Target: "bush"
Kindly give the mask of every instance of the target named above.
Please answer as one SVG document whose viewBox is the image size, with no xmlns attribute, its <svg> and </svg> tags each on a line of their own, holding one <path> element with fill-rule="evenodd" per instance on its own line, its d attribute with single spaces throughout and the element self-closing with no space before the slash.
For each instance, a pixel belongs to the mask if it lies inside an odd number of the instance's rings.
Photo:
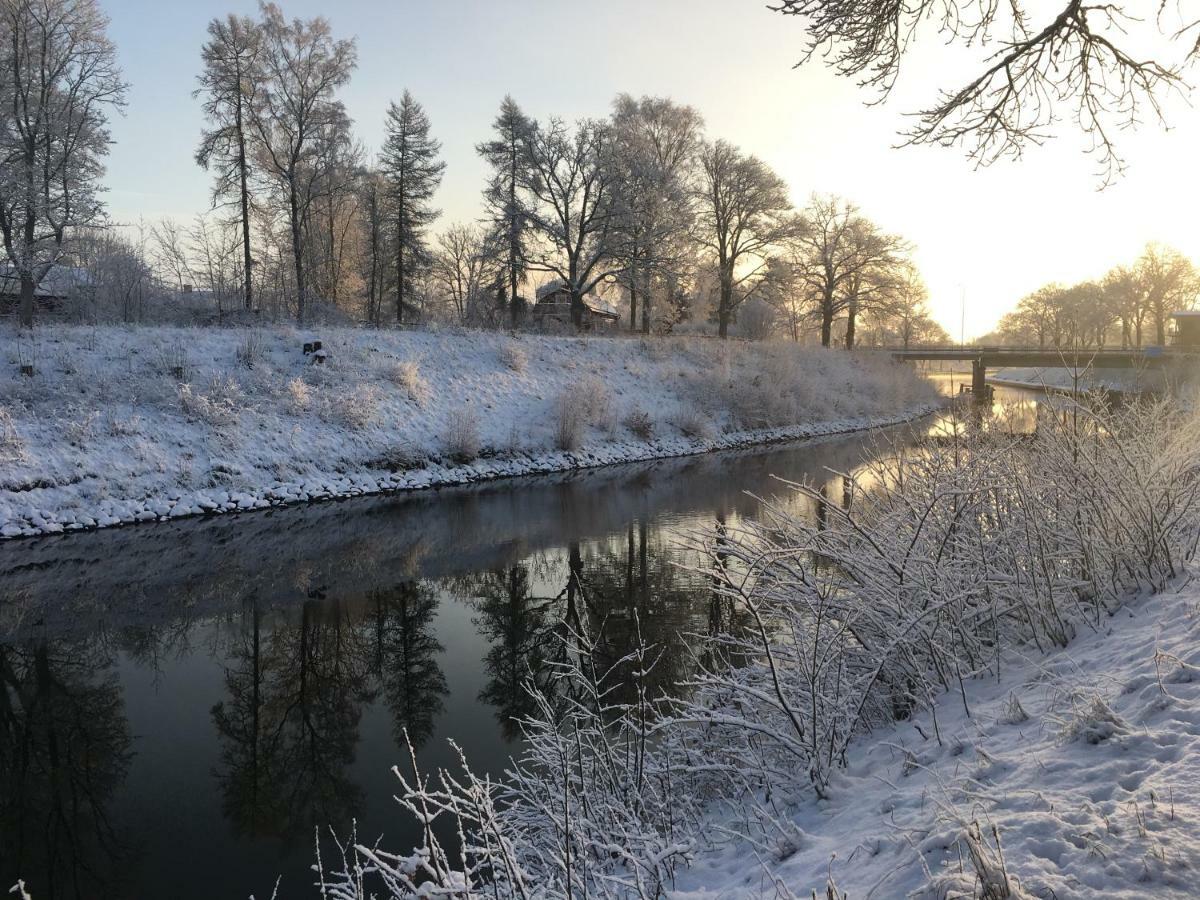
<svg viewBox="0 0 1200 900">
<path fill-rule="evenodd" d="M 648 441 L 653 437 L 654 429 L 654 423 L 649 414 L 636 405 L 628 414 L 625 419 L 625 425 L 639 440 Z"/>
<path fill-rule="evenodd" d="M 481 447 L 481 439 L 479 433 L 478 420 L 473 411 L 466 409 L 457 409 L 452 411 L 448 418 L 445 432 L 443 436 L 443 442 L 447 455 L 456 462 L 468 462 L 478 457 Z"/>
<path fill-rule="evenodd" d="M 557 449 L 567 451 L 577 450 L 582 441 L 584 423 L 582 413 L 572 393 L 568 391 L 560 395 L 554 406 L 554 442 Z"/>
<path fill-rule="evenodd" d="M 178 393 L 181 408 L 185 415 L 201 420 L 211 425 L 220 426 L 234 423 L 238 417 L 245 397 L 235 379 L 227 376 L 214 375 L 207 387 L 202 390 L 194 389 L 190 383 L 184 383 L 179 386 Z"/>
<path fill-rule="evenodd" d="M 502 344 L 498 354 L 501 363 L 510 370 L 519 374 L 526 370 L 528 363 L 528 356 L 524 350 L 513 341 L 507 341 Z"/>
<path fill-rule="evenodd" d="M 428 384 L 421 374 L 419 364 L 412 360 L 397 361 L 387 372 L 389 379 L 404 391 L 409 399 L 421 407 L 426 401 L 429 394 L 429 388 Z"/>
<path fill-rule="evenodd" d="M 675 419 L 675 424 L 685 436 L 695 439 L 702 439 L 710 437 L 713 430 L 710 420 L 700 411 L 692 406 L 681 411 Z"/>
<path fill-rule="evenodd" d="M 370 384 L 361 384 L 353 387 L 338 398 L 333 407 L 333 419 L 348 429 L 355 431 L 364 430 L 376 421 L 381 398 L 377 388 Z"/>
<path fill-rule="evenodd" d="M 243 333 L 238 343 L 235 353 L 238 364 L 247 369 L 254 369 L 255 365 L 265 356 L 265 344 L 262 333 L 254 329 Z"/>
<path fill-rule="evenodd" d="M 14 462 L 23 459 L 25 455 L 25 445 L 16 427 L 15 422 L 8 410 L 0 404 L 0 460 Z"/>
<path fill-rule="evenodd" d="M 311 388 L 304 380 L 298 377 L 294 377 L 287 382 L 285 389 L 285 404 L 289 413 L 294 416 L 302 415 L 310 409 L 313 401 Z"/>
</svg>

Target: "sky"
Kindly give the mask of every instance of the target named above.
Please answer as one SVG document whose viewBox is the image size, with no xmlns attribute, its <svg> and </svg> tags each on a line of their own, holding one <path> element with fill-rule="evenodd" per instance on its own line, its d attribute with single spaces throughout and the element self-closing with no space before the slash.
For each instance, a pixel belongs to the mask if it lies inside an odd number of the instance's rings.
<svg viewBox="0 0 1200 900">
<path fill-rule="evenodd" d="M 381 146 L 386 105 L 407 87 L 427 109 L 448 166 L 436 203 L 444 213 L 436 226 L 478 218 L 486 169 L 475 153 L 507 92 L 534 118 L 606 116 L 616 93 L 665 96 L 699 109 L 711 138 L 723 138 L 762 158 L 787 180 L 797 206 L 815 192 L 845 196 L 883 227 L 912 241 L 936 317 L 954 337 L 982 335 L 1025 294 L 1050 281 L 1070 282 L 1097 277 L 1116 264 L 1133 261 L 1147 241 L 1164 241 L 1200 261 L 1200 180 L 1194 176 L 1200 152 L 1200 120 L 1181 100 L 1170 104 L 1171 131 L 1148 125 L 1119 137 L 1131 171 L 1103 191 L 1085 138 L 1063 125 L 1056 139 L 1013 162 L 1003 161 L 980 171 L 957 148 L 896 148 L 910 113 L 931 102 L 939 85 L 949 87 L 964 63 L 932 33 L 922 36 L 893 94 L 884 105 L 866 105 L 875 96 L 813 62 L 796 70 L 805 37 L 800 22 L 769 11 L 762 0 L 375 0 L 281 0 L 286 16 L 329 18 L 336 37 L 357 37 L 359 66 L 341 95 L 366 148 Z M 203 119 L 194 91 L 207 21 L 230 12 L 254 14 L 251 0 L 101 0 L 130 90 L 126 112 L 114 118 L 107 182 L 110 213 L 120 223 L 187 220 L 209 207 L 209 177 L 193 161 Z"/>
</svg>

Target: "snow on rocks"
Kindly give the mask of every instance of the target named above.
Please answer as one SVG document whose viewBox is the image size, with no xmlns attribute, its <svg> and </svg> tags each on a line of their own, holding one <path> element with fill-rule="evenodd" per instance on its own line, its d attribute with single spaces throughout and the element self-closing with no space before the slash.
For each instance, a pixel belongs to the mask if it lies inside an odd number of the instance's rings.
<svg viewBox="0 0 1200 900">
<path fill-rule="evenodd" d="M 476 332 L 429 333 L 336 328 L 321 332 L 327 365 L 314 367 L 292 329 L 259 332 L 264 352 L 252 370 L 238 363 L 237 348 L 244 335 L 238 329 L 86 328 L 57 327 L 38 330 L 35 351 L 43 361 L 33 379 L 8 371 L 0 354 L 0 406 L 14 423 L 0 448 L 0 539 L 203 515 L 226 514 L 301 502 L 409 490 L 737 448 L 887 426 L 927 413 L 938 405 L 931 388 L 908 369 L 880 356 L 777 344 L 749 344 L 696 339 L 561 338 Z M 568 397 L 591 408 L 576 447 L 556 450 L 556 421 Z M 481 456 L 456 463 L 448 458 L 449 429 L 471 428 Z M 502 350 L 517 346 L 528 360 L 519 372 L 502 364 Z M 181 384 L 165 361 L 188 354 L 187 384 Z M 635 434 L 626 421 L 652 422 L 653 435 Z M 703 422 L 705 435 L 675 423 Z M 0 352 L 16 338 L 0 330 Z"/>
</svg>

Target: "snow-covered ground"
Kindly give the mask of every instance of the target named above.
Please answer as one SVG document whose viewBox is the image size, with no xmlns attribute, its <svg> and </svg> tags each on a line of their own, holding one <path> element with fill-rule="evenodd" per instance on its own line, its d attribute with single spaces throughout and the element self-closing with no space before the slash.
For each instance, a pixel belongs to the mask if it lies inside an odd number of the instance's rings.
<svg viewBox="0 0 1200 900">
<path fill-rule="evenodd" d="M 686 339 L 562 338 L 459 331 L 428 333 L 327 328 L 313 335 L 292 329 L 220 329 L 51 327 L 28 337 L 0 331 L 0 536 L 13 537 L 470 481 L 694 453 L 890 424 L 934 408 L 933 390 L 909 370 L 883 357 L 790 346 Z M 320 364 L 301 345 L 319 338 L 327 355 Z"/>
<path fill-rule="evenodd" d="M 776 846 L 750 847 L 737 842 L 722 853 L 701 858 L 682 877 L 678 897 L 825 896 L 829 878 L 848 898 L 947 897 L 1128 898 L 1197 897 L 1200 866 L 1200 585 L 1186 578 L 1171 591 L 1133 601 L 1105 622 L 1102 632 L 1085 632 L 1065 649 L 1044 656 L 1008 654 L 997 677 L 967 682 L 965 696 L 945 694 L 936 706 L 936 726 L 930 713 L 862 739 L 832 784 L 830 797 L 792 812 Z M 981 852 L 998 872 L 1006 870 L 1012 894 L 983 894 L 966 836 L 978 822 Z"/>
<path fill-rule="evenodd" d="M 1137 393 L 1146 391 L 1159 392 L 1165 387 L 1164 373 L 1160 370 L 1098 369 L 1075 370 L 1059 367 L 1003 367 L 990 372 L 988 380 L 997 384 L 1066 391 L 1080 390 L 1084 391 L 1100 389 Z"/>
</svg>

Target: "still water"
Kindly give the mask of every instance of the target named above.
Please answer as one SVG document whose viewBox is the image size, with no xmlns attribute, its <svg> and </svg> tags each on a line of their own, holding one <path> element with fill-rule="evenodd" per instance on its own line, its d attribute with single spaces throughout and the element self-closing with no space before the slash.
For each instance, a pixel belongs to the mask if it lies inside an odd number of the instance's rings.
<svg viewBox="0 0 1200 900">
<path fill-rule="evenodd" d="M 418 836 L 393 799 L 397 783 L 389 768 L 406 761 L 405 732 L 425 770 L 457 763 L 449 738 L 460 744 L 477 770 L 499 773 L 520 744 L 512 719 L 527 711 L 523 679 L 546 678 L 567 627 L 603 623 L 617 655 L 635 615 L 646 638 L 667 648 L 656 674 L 666 681 L 685 671 L 684 636 L 719 627 L 723 614 L 704 575 L 676 565 L 699 563 L 688 538 L 760 513 L 762 497 L 796 504 L 776 478 L 825 484 L 832 503 L 842 499 L 843 480 L 829 471 L 851 471 L 875 452 L 872 438 L 854 437 L 448 490 L 0 545 L 0 894 L 21 876 L 35 898 L 268 898 L 313 896 L 314 827 L 330 826 L 343 837 L 356 822 L 358 839 L 406 852 Z"/>
</svg>

